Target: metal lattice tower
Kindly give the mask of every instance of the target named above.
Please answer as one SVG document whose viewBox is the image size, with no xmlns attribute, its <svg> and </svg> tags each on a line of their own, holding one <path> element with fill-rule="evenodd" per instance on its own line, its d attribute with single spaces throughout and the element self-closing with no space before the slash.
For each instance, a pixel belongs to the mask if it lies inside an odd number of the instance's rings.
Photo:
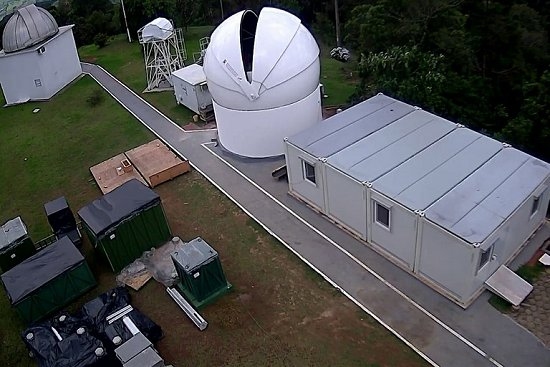
<svg viewBox="0 0 550 367">
<path fill-rule="evenodd" d="M 138 30 L 138 41 L 143 45 L 147 83 L 145 92 L 165 90 L 174 88 L 171 78 L 171 73 L 183 67 L 186 59 L 186 52 L 182 28 L 174 29 L 171 22 L 163 18 L 158 18 Z"/>
</svg>

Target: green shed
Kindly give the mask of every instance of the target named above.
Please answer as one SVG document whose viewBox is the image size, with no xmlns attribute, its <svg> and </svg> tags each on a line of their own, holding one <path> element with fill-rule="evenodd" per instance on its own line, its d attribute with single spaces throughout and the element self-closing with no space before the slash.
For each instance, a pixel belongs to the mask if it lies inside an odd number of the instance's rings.
<svg viewBox="0 0 550 367">
<path fill-rule="evenodd" d="M 216 299 L 230 290 L 232 285 L 226 280 L 217 251 L 208 244 L 202 238 L 198 237 L 180 247 L 178 250 L 171 254 L 172 259 L 179 277 L 178 289 L 180 290 L 188 301 L 198 308 L 212 302 Z"/>
<path fill-rule="evenodd" d="M 83 227 L 95 248 L 104 254 L 114 272 L 118 272 L 137 258 L 141 256 L 143 252 L 166 242 L 170 237 L 170 229 L 162 206 L 160 196 L 136 179 L 132 179 L 79 210 L 78 214 L 82 221 Z"/>
<path fill-rule="evenodd" d="M 23 320 L 29 324 L 39 320 L 53 312 L 63 307 L 96 285 L 95 279 L 82 255 L 68 237 L 64 237 L 36 253 L 8 271 L 1 275 L 2 282 L 12 305 L 17 311 Z"/>
<path fill-rule="evenodd" d="M 36 250 L 33 242 L 28 235 L 26 227 L 22 221 L 21 216 L 8 221 L 0 227 L 0 269 L 2 273 L 12 268 L 34 254 Z"/>
</svg>

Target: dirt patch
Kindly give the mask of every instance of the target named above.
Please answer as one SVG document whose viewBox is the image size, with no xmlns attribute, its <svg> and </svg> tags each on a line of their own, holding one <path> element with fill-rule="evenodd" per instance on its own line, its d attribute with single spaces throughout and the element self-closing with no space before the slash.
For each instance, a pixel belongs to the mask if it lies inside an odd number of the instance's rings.
<svg viewBox="0 0 550 367">
<path fill-rule="evenodd" d="M 151 281 L 134 296 L 136 305 L 163 327 L 166 337 L 157 345 L 166 361 L 175 365 L 220 366 L 309 366 L 339 365 L 354 366 L 416 366 L 425 365 L 424 361 L 333 288 L 285 248 L 256 225 L 217 190 L 196 173 L 192 172 L 160 186 L 156 190 L 161 196 L 173 233 L 187 241 L 200 235 L 218 251 L 227 277 L 234 287 L 233 292 L 200 311 L 210 325 L 201 333 L 170 299 L 161 285 Z"/>
</svg>

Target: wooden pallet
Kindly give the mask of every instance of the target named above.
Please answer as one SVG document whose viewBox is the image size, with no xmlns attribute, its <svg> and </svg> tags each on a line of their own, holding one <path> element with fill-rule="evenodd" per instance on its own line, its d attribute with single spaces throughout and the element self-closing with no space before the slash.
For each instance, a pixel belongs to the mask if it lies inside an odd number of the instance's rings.
<svg viewBox="0 0 550 367">
<path fill-rule="evenodd" d="M 130 150 L 125 153 L 131 163 L 139 172 L 151 187 L 155 187 L 162 183 L 172 179 L 182 174 L 190 171 L 190 166 L 188 161 L 180 158 L 158 139 L 153 140 L 153 141 Z"/>
<path fill-rule="evenodd" d="M 124 183 L 135 178 L 147 185 L 146 182 L 139 172 L 123 164 L 124 161 L 128 161 L 125 154 L 120 154 L 89 168 L 95 180 L 104 195 L 105 194 L 110 192 Z"/>
</svg>

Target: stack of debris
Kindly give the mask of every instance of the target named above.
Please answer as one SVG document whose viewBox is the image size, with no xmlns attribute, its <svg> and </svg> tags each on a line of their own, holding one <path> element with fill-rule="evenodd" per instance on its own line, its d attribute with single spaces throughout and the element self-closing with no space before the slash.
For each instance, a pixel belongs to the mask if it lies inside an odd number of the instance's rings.
<svg viewBox="0 0 550 367">
<path fill-rule="evenodd" d="M 28 349 L 31 356 L 35 358 L 40 367 L 67 366 L 76 367 L 117 366 L 130 367 L 134 366 L 147 367 L 164 367 L 164 362 L 152 345 L 163 336 L 161 328 L 146 316 L 141 313 L 130 304 L 130 296 L 126 288 L 119 287 L 105 293 L 85 304 L 79 312 L 72 316 L 63 314 L 52 319 L 28 328 L 22 335 L 23 340 Z"/>
</svg>

